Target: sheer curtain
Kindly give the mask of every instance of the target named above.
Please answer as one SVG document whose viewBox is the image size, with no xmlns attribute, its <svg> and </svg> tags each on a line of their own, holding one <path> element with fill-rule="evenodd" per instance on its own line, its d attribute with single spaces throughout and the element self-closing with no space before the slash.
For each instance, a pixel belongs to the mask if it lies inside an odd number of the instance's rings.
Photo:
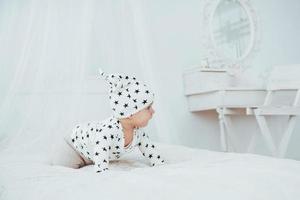
<svg viewBox="0 0 300 200">
<path fill-rule="evenodd" d="M 151 73 L 151 65 L 144 55 L 146 53 L 144 37 L 139 37 L 136 18 L 138 8 L 142 4 L 137 4 L 135 0 L 128 1 L 124 0 L 83 0 L 27 0 L 23 1 L 13 0 L 2 0 L 0 4 L 0 58 L 1 74 L 0 87 L 1 91 L 0 98 L 0 150 L 6 150 L 10 152 L 32 152 L 38 150 L 42 152 L 47 152 L 48 144 L 58 136 L 71 128 L 74 123 L 86 120 L 102 120 L 110 114 L 108 99 L 106 93 L 107 87 L 103 80 L 97 78 L 97 70 L 99 66 L 110 72 L 120 72 L 133 73 L 143 77 L 149 84 L 154 81 L 153 77 L 147 78 L 145 72 Z M 156 132 L 156 126 L 151 128 Z"/>
</svg>

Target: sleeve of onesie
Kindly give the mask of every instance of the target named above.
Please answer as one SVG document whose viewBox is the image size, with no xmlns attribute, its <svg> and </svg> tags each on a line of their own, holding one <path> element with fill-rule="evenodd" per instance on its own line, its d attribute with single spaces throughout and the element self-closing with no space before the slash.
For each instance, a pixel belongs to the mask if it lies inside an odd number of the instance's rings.
<svg viewBox="0 0 300 200">
<path fill-rule="evenodd" d="M 138 146 L 144 157 L 146 157 L 150 162 L 151 166 L 154 166 L 163 164 L 165 162 L 163 158 L 161 156 L 157 151 L 156 147 L 155 146 L 151 141 L 149 138 L 149 137 L 144 131 L 140 139 L 140 141 L 138 144 Z"/>
<path fill-rule="evenodd" d="M 109 142 L 107 137 L 102 135 L 101 138 L 99 138 L 97 137 L 94 142 L 95 142 L 94 153 L 94 161 L 95 165 L 94 166 L 94 170 L 96 173 L 100 173 L 106 170 L 108 170 L 109 158 Z"/>
</svg>

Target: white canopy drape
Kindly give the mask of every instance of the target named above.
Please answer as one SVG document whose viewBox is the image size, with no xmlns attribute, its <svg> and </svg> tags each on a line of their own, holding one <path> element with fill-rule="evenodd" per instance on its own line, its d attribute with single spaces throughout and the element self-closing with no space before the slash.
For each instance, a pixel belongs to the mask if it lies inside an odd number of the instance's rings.
<svg viewBox="0 0 300 200">
<path fill-rule="evenodd" d="M 151 63 L 147 51 L 147 43 L 142 24 L 141 2 L 133 0 L 128 1 L 124 0 L 103 0 L 99 1 L 93 0 L 48 0 L 44 1 L 34 0 L 19 1 L 15 0 L 5 0 L 0 2 L 0 58 L 1 76 L 0 87 L 1 91 L 0 98 L 0 149 L 17 145 L 26 150 L 32 145 L 40 144 L 41 148 L 48 149 L 40 140 L 50 140 L 56 135 L 69 129 L 75 123 L 84 120 L 100 120 L 108 116 L 110 111 L 106 92 L 107 88 L 104 81 L 97 78 L 97 68 L 100 66 L 109 72 L 129 73 L 139 75 L 147 82 L 155 87 L 154 80 L 151 74 Z M 154 133 L 160 128 L 153 125 Z"/>
</svg>

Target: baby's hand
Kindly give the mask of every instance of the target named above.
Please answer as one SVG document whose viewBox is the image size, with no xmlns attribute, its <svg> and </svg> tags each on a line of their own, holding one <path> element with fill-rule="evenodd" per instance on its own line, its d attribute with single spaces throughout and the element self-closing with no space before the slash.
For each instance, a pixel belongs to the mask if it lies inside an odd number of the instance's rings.
<svg viewBox="0 0 300 200">
<path fill-rule="evenodd" d="M 165 164 L 165 160 L 164 159 L 160 159 L 162 160 L 157 161 L 154 163 L 152 163 L 152 166 L 159 166 Z"/>
<path fill-rule="evenodd" d="M 102 173 L 100 174 L 105 173 L 103 172 L 110 170 L 107 168 L 105 168 L 101 170 L 99 169 L 95 172 L 98 173 Z"/>
</svg>

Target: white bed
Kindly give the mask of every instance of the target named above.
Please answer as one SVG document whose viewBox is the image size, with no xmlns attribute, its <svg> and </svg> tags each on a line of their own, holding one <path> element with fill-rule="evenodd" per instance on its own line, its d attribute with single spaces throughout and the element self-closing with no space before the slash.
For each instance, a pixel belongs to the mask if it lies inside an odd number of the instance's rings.
<svg viewBox="0 0 300 200">
<path fill-rule="evenodd" d="M 202 199 L 209 200 L 214 199 L 247 200 L 253 200 L 257 199 L 268 200 L 300 199 L 300 161 L 285 159 L 279 159 L 263 156 L 248 154 L 227 153 L 189 148 L 175 145 L 160 144 L 160 150 L 168 162 L 164 166 L 150 167 L 137 150 L 133 152 L 119 161 L 110 163 L 110 171 L 101 175 L 95 175 L 91 165 L 80 169 L 72 169 L 59 166 L 50 166 L 42 153 L 22 153 L 18 151 L 4 152 L 0 153 L 0 200 L 31 200 L 40 199 L 44 200 L 89 199 L 101 199 L 105 200 L 122 199 L 140 200 L 145 199 Z"/>
</svg>

